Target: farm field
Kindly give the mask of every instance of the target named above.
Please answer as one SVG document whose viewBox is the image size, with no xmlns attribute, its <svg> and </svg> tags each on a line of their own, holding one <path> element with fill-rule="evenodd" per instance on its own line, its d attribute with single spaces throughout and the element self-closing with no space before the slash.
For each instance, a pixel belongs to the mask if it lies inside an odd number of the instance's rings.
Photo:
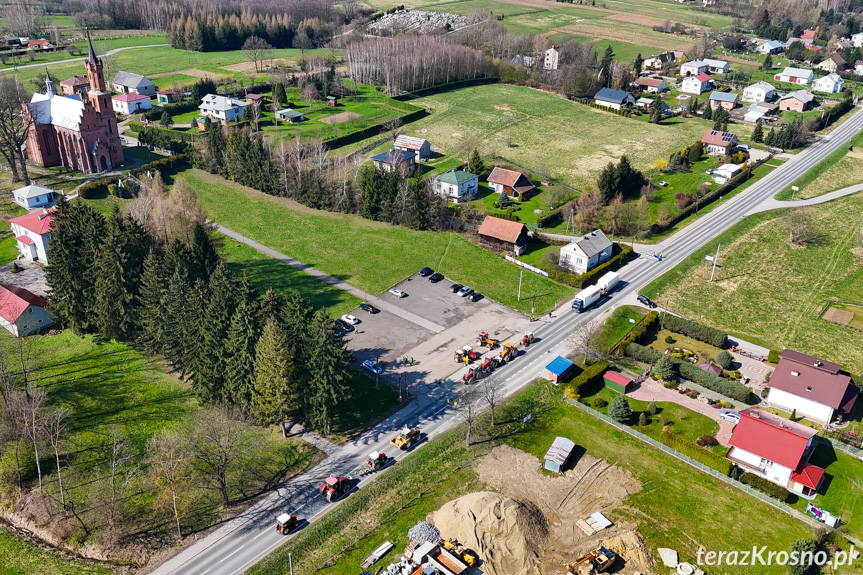
<svg viewBox="0 0 863 575">
<path fill-rule="evenodd" d="M 34 57 L 31 61 L 27 54 L 20 54 L 14 58 L 10 57 L 5 64 L 0 62 L 0 71 L 13 69 L 17 66 L 36 64 L 43 64 L 76 58 L 86 57 L 87 44 L 84 40 L 71 43 L 84 51 L 80 54 L 72 55 L 65 50 L 32 53 Z M 163 34 L 157 34 L 152 33 L 118 37 L 111 37 L 99 38 L 94 33 L 93 38 L 94 49 L 100 54 L 113 49 L 124 47 L 141 46 L 167 43 L 167 37 Z"/>
<path fill-rule="evenodd" d="M 837 150 L 816 166 L 793 183 L 800 191 L 794 192 L 790 187 L 778 193 L 775 198 L 781 200 L 801 200 L 815 197 L 849 186 L 860 183 L 863 172 L 863 135 L 857 135 L 848 145 Z"/>
<path fill-rule="evenodd" d="M 543 313 L 573 294 L 571 289 L 534 274 L 525 274 L 521 302 L 516 301 L 519 269 L 453 233 L 421 232 L 364 219 L 359 216 L 326 212 L 310 209 L 285 199 L 271 196 L 240 186 L 198 170 L 180 172 L 197 192 L 200 203 L 211 219 L 315 268 L 373 294 L 381 292 L 427 265 L 460 283 L 473 286 L 490 298 L 525 313 L 530 313 L 532 298 L 536 295 L 537 313 Z"/>
<path fill-rule="evenodd" d="M 813 237 L 805 248 L 793 247 L 788 243 L 788 231 L 782 220 L 783 210 L 753 215 L 736 224 L 644 289 L 645 294 L 677 313 L 690 317 L 700 317 L 706 323 L 772 349 L 786 347 L 843 364 L 849 372 L 859 374 L 863 369 L 863 346 L 859 346 L 859 334 L 816 317 L 832 296 L 845 303 L 863 303 L 863 269 L 853 262 L 854 239 L 863 227 L 863 193 L 859 193 L 811 208 Z M 714 253 L 717 242 L 722 244 L 715 282 L 709 282 L 710 269 L 703 257 Z"/>
</svg>

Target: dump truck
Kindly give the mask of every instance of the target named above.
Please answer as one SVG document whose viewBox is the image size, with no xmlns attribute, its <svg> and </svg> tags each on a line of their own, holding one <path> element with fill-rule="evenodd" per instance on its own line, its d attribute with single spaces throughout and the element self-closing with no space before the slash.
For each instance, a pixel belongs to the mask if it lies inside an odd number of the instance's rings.
<svg viewBox="0 0 863 575">
<path fill-rule="evenodd" d="M 532 332 L 527 332 L 520 341 L 521 345 L 527 347 L 534 342 L 534 336 Z"/>
<path fill-rule="evenodd" d="M 490 337 L 488 331 L 483 331 L 478 334 L 477 339 L 477 345 L 481 347 L 487 347 L 490 351 L 498 346 L 498 341 Z"/>
<path fill-rule="evenodd" d="M 468 566 L 472 566 L 476 564 L 477 556 L 473 551 L 465 547 L 456 540 L 453 539 L 443 540 L 443 548 L 449 551 Z"/>
<path fill-rule="evenodd" d="M 405 425 L 400 431 L 398 435 L 391 439 L 390 443 L 398 449 L 403 450 L 408 449 L 414 445 L 418 441 L 420 434 L 419 430 L 416 428 L 410 428 L 409 426 Z"/>
<path fill-rule="evenodd" d="M 613 290 L 618 284 L 620 279 L 618 274 L 614 272 L 609 272 L 602 277 L 595 286 L 588 287 L 577 293 L 573 301 L 572 309 L 580 313 L 585 311 Z"/>
<path fill-rule="evenodd" d="M 606 572 L 615 562 L 617 557 L 614 552 L 600 545 L 575 561 L 567 565 L 567 573 L 577 573 L 578 566 L 590 562 L 597 572 Z"/>
<path fill-rule="evenodd" d="M 320 487 L 320 495 L 329 502 L 335 501 L 350 489 L 350 477 L 337 477 L 331 474 Z"/>
<path fill-rule="evenodd" d="M 277 531 L 283 534 L 287 534 L 298 526 L 299 523 L 297 515 L 293 515 L 286 513 L 279 515 L 276 519 L 275 526 Z"/>
<path fill-rule="evenodd" d="M 503 347 L 499 357 L 506 362 L 510 362 L 518 354 L 516 345 L 511 342 L 507 342 Z"/>
</svg>

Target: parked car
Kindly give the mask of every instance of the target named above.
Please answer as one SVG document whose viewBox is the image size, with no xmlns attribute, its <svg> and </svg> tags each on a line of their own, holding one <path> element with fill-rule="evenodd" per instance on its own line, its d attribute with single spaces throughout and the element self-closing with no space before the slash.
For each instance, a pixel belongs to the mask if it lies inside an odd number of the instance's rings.
<svg viewBox="0 0 863 575">
<path fill-rule="evenodd" d="M 372 360 L 365 360 L 363 363 L 363 368 L 379 376 L 382 372 L 384 370 Z"/>
<path fill-rule="evenodd" d="M 460 290 L 461 290 L 463 286 L 464 285 L 460 284 L 455 283 L 457 284 L 452 284 L 449 288 L 449 289 L 452 293 L 456 293 Z"/>
<path fill-rule="evenodd" d="M 340 319 L 345 322 L 351 325 L 355 325 L 359 323 L 361 321 L 353 315 L 345 314 L 346 315 L 342 315 Z"/>
<path fill-rule="evenodd" d="M 714 170 L 711 168 L 706 170 L 705 173 L 709 175 L 714 173 Z"/>
<path fill-rule="evenodd" d="M 724 420 L 737 424 L 741 418 L 740 414 L 734 411 L 725 410 L 720 412 L 719 417 Z"/>
<path fill-rule="evenodd" d="M 365 303 L 361 304 L 360 304 L 359 308 L 364 311 L 365 311 L 370 314 L 373 314 L 378 313 L 379 310 L 373 306 L 369 304 Z"/>
<path fill-rule="evenodd" d="M 484 297 L 481 293 L 476 292 L 472 292 L 468 297 L 470 301 L 474 302 L 478 301 Z"/>
<path fill-rule="evenodd" d="M 408 295 L 403 290 L 396 288 L 392 288 L 387 291 L 392 294 L 400 298 L 406 297 Z"/>
<path fill-rule="evenodd" d="M 664 181 L 659 181 L 657 185 L 661 187 L 665 187 L 668 186 L 668 182 L 663 180 Z"/>
<path fill-rule="evenodd" d="M 420 277 L 424 277 L 432 275 L 434 272 L 431 268 L 427 267 L 423 267 L 419 272 Z"/>
<path fill-rule="evenodd" d="M 435 273 L 428 277 L 428 281 L 433 282 L 431 283 L 436 283 L 444 279 L 443 275 L 439 273 Z"/>
<path fill-rule="evenodd" d="M 651 308 L 656 308 L 657 304 L 654 302 L 648 297 L 644 295 L 640 294 L 637 296 L 637 300 L 641 303 Z"/>
<path fill-rule="evenodd" d="M 464 297 L 468 295 L 472 292 L 472 289 L 468 286 L 463 286 L 459 291 L 458 289 L 457 295 L 461 297 Z"/>
<path fill-rule="evenodd" d="M 750 150 L 750 146 L 746 144 L 738 144 L 737 149 L 742 150 L 748 151 Z"/>
<path fill-rule="evenodd" d="M 354 332 L 354 327 L 349 323 L 340 318 L 335 320 L 335 322 L 342 332 L 346 333 Z"/>
</svg>

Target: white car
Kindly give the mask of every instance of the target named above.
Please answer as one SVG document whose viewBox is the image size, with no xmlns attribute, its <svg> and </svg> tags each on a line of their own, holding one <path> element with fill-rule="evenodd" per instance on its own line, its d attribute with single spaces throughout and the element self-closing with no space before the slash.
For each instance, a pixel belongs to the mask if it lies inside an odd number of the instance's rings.
<svg viewBox="0 0 863 575">
<path fill-rule="evenodd" d="M 719 414 L 719 418 L 736 424 L 740 422 L 741 417 L 739 413 L 732 411 L 721 411 Z"/>
<path fill-rule="evenodd" d="M 461 297 L 465 297 L 466 296 L 472 292 L 472 289 L 468 286 L 463 286 L 457 293 L 457 295 Z"/>
<path fill-rule="evenodd" d="M 658 186 L 663 187 L 664 187 L 668 186 L 668 182 L 663 180 L 663 181 L 658 182 Z"/>
<path fill-rule="evenodd" d="M 387 291 L 392 294 L 400 298 L 406 297 L 407 295 L 403 290 L 396 288 L 392 288 Z"/>
<path fill-rule="evenodd" d="M 355 325 L 358 324 L 360 320 L 354 316 L 352 315 L 346 314 L 341 316 L 341 319 L 345 322 L 351 325 Z"/>
</svg>

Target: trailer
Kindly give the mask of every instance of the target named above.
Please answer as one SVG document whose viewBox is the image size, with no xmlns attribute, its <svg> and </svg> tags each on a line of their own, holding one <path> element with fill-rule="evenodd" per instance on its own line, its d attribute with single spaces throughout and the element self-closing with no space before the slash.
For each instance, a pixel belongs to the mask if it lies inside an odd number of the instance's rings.
<svg viewBox="0 0 863 575">
<path fill-rule="evenodd" d="M 613 290 L 618 284 L 620 280 L 619 275 L 614 272 L 610 272 L 601 277 L 595 286 L 584 289 L 576 294 L 572 305 L 572 309 L 580 313 L 585 311 Z"/>
</svg>

